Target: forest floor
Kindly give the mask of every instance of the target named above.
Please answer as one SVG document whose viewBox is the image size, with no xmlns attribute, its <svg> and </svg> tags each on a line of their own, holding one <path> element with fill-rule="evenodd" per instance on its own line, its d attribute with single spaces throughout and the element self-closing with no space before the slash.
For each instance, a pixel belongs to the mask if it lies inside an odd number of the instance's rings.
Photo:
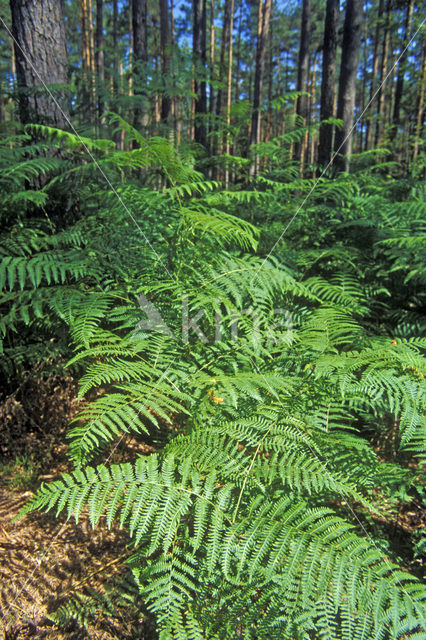
<svg viewBox="0 0 426 640">
<path fill-rule="evenodd" d="M 73 520 L 57 519 L 53 515 L 35 512 L 17 520 L 13 520 L 42 482 L 54 480 L 72 467 L 66 455 L 66 433 L 70 421 L 81 407 L 76 398 L 77 387 L 73 379 L 56 376 L 42 379 L 30 375 L 13 394 L 0 399 L 0 627 L 4 640 L 42 639 L 93 640 L 156 640 L 154 619 L 144 610 L 142 602 L 129 606 L 128 601 L 111 602 L 108 593 L 113 584 L 124 580 L 128 572 L 125 562 L 132 552 L 127 534 L 117 526 L 108 531 L 106 527 L 99 526 L 93 531 L 86 517 L 82 517 L 77 525 Z M 389 518 L 375 518 L 374 525 L 386 532 L 392 543 L 407 560 L 406 566 L 419 576 L 424 568 L 416 560 L 406 556 L 412 535 L 426 528 L 426 508 L 414 500 L 405 504 L 397 513 L 389 511 Z M 154 450 L 150 445 L 126 437 L 121 440 L 108 461 L 116 462 L 131 459 Z M 71 622 L 58 630 L 58 615 L 65 619 L 63 606 L 74 598 L 78 599 L 87 613 L 86 626 Z M 95 594 L 95 600 L 90 600 L 86 598 Z M 384 452 L 388 443 L 381 443 Z"/>
<path fill-rule="evenodd" d="M 106 597 L 112 584 L 124 579 L 128 572 L 125 561 L 132 553 L 127 534 L 117 527 L 108 528 L 99 526 L 93 531 L 87 517 L 82 517 L 77 526 L 74 520 L 56 519 L 53 515 L 35 512 L 12 521 L 43 481 L 51 481 L 72 467 L 66 456 L 66 433 L 69 422 L 77 412 L 76 386 L 71 378 L 52 377 L 38 380 L 30 378 L 13 394 L 0 400 L 0 634 L 6 640 L 20 640 L 25 638 L 78 640 L 87 638 L 91 640 L 134 639 L 153 640 L 157 637 L 151 617 L 124 602 L 111 605 Z M 76 596 L 81 603 L 94 594 L 97 599 L 90 605 L 86 602 L 87 626 L 70 623 L 60 630 L 54 618 L 63 612 L 62 606 Z M 149 452 L 151 448 L 123 439 L 114 454 L 114 462 L 126 457 Z"/>
</svg>

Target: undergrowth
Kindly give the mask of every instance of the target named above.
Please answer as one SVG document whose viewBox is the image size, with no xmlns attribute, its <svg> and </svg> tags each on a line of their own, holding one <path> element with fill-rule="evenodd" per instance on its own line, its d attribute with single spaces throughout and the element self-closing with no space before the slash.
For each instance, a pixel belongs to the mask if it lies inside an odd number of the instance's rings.
<svg viewBox="0 0 426 640">
<path fill-rule="evenodd" d="M 354 158 L 360 168 L 354 174 L 301 180 L 290 159 L 286 137 L 260 147 L 262 173 L 227 189 L 196 170 L 189 149 L 178 152 L 166 139 L 146 139 L 121 119 L 130 151 L 117 151 L 109 140 L 84 139 L 47 127 L 33 126 L 1 146 L 3 235 L 0 244 L 2 260 L 0 273 L 4 372 L 12 380 L 41 359 L 58 362 L 67 357 L 70 370 L 81 377 L 80 397 L 89 399 L 69 430 L 69 452 L 75 471 L 40 488 L 25 510 L 44 509 L 76 518 L 87 508 L 93 527 L 105 516 L 108 527 L 117 518 L 135 544 L 129 564 L 139 593 L 156 617 L 160 638 L 284 638 L 375 639 L 423 637 L 426 613 L 424 585 L 406 569 L 385 538 L 377 538 L 369 516 L 386 514 L 386 504 L 423 491 L 419 471 L 425 459 L 424 384 L 425 366 L 421 319 L 425 304 L 424 236 L 425 202 L 417 177 L 394 178 L 395 168 L 381 149 L 372 165 L 371 156 Z M 155 453 L 116 465 L 105 464 L 113 447 L 127 432 L 155 443 Z M 376 436 L 396 432 L 396 454 L 384 460 L 371 445 Z M 83 601 L 64 610 L 84 614 L 92 605 Z M 54 204 L 65 202 L 64 216 L 58 217 Z"/>
</svg>

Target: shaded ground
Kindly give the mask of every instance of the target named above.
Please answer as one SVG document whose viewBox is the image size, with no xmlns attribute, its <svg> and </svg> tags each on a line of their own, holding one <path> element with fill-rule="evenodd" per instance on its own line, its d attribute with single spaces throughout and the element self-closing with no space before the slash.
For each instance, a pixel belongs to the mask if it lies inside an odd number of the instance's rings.
<svg viewBox="0 0 426 640">
<path fill-rule="evenodd" d="M 156 640 L 155 621 L 147 613 L 131 582 L 125 562 L 131 551 L 127 534 L 116 527 L 109 531 L 100 525 L 94 532 L 83 516 L 78 524 L 56 519 L 49 514 L 33 513 L 17 521 L 12 520 L 42 481 L 50 481 L 71 468 L 66 453 L 65 435 L 70 421 L 79 409 L 76 397 L 76 386 L 72 378 L 56 377 L 38 380 L 29 376 L 11 396 L 0 398 L 0 638 L 2 631 L 4 640 L 23 640 L 27 638 L 54 640 Z M 382 517 L 370 515 L 378 532 L 382 531 L 397 554 L 403 556 L 405 566 L 421 577 L 425 568 L 424 557 L 413 556 L 413 539 L 426 531 L 426 509 L 422 501 L 415 499 L 396 510 L 390 505 Z M 145 442 L 126 436 L 115 449 L 110 461 L 133 460 L 138 455 L 149 453 L 154 448 Z M 388 446 L 388 442 L 380 442 L 380 449 Z"/>
<path fill-rule="evenodd" d="M 78 409 L 75 383 L 69 378 L 56 377 L 43 380 L 28 379 L 13 395 L 3 399 L 0 405 L 0 628 L 5 640 L 20 640 L 26 638 L 116 640 L 154 640 L 156 636 L 152 619 L 144 613 L 143 605 L 132 587 L 125 561 L 131 553 L 127 534 L 117 528 L 110 531 L 100 526 L 93 532 L 86 518 L 81 518 L 77 526 L 73 521 L 58 520 L 49 514 L 32 513 L 17 521 L 11 522 L 42 480 L 51 480 L 69 468 L 64 442 L 67 425 Z M 150 447 L 123 439 L 114 456 L 133 458 L 135 454 L 149 452 Z M 115 583 L 119 582 L 131 605 L 111 595 Z M 80 612 L 79 622 L 73 621 L 70 616 L 77 608 Z"/>
</svg>

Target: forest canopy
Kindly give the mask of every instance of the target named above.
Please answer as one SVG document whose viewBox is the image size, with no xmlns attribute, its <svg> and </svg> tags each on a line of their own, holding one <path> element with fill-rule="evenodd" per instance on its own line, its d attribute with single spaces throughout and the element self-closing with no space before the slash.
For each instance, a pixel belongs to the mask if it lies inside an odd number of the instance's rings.
<svg viewBox="0 0 426 640">
<path fill-rule="evenodd" d="M 0 595 L 1 626 L 7 640 L 38 634 L 42 638 L 246 640 L 421 640 L 426 634 L 426 522 L 425 321 L 426 295 L 424 107 L 426 73 L 423 7 L 417 0 L 195 0 L 174 5 L 174 0 L 0 0 L 0 341 L 2 381 L 0 388 L 0 516 L 10 565 L 21 569 Z M 92 526 L 84 562 L 97 565 L 79 574 L 55 550 L 72 519 L 76 532 Z M 27 578 L 14 550 L 24 522 L 31 524 L 35 542 L 20 544 L 33 568 Z M 50 520 L 32 519 L 39 510 L 59 518 L 55 535 L 42 538 Z M 94 532 L 107 529 L 122 542 L 103 548 Z M 18 519 L 11 523 L 8 507 L 18 495 L 23 505 Z M 61 577 L 50 580 L 54 563 Z M 111 569 L 123 565 L 119 580 Z M 35 574 L 44 588 L 33 588 Z"/>
</svg>

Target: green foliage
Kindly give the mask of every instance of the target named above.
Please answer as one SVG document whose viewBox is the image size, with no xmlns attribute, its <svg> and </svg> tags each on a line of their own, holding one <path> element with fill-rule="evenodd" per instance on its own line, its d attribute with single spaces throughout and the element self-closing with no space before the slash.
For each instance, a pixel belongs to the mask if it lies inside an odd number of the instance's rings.
<svg viewBox="0 0 426 640">
<path fill-rule="evenodd" d="M 407 493 L 418 484 L 403 457 L 425 455 L 424 390 L 424 341 L 419 336 L 420 311 L 425 302 L 419 251 L 423 203 L 415 185 L 395 184 L 387 193 L 381 169 L 319 181 L 311 200 L 304 202 L 315 183 L 295 176 L 294 165 L 282 163 L 288 139 L 277 140 L 265 147 L 264 172 L 250 186 L 225 190 L 196 171 L 191 156 L 180 156 L 167 139 L 146 139 L 118 118 L 132 149 L 121 152 L 98 140 L 84 143 L 94 156 L 82 166 L 80 139 L 43 127 L 36 130 L 62 149 L 57 171 L 41 190 L 53 199 L 69 184 L 79 185 L 80 212 L 77 220 L 62 231 L 35 218 L 23 226 L 12 225 L 2 241 L 3 328 L 16 333 L 14 341 L 5 341 L 6 363 L 14 359 L 27 338 L 54 336 L 74 369 L 82 372 L 80 396 L 88 399 L 68 434 L 74 471 L 40 488 L 25 510 L 50 509 L 77 520 L 86 508 L 93 527 L 116 520 L 128 530 L 135 548 L 130 564 L 138 589 L 156 618 L 161 638 L 280 638 L 381 639 L 419 637 L 426 624 L 426 589 L 377 538 L 367 516 L 384 517 L 384 503 L 403 483 Z M 112 466 L 105 463 L 117 441 L 126 433 L 155 444 L 155 453 Z M 386 462 L 373 449 L 371 437 L 397 427 L 400 459 Z M 90 615 L 90 604 L 82 600 L 70 614 Z"/>
</svg>

